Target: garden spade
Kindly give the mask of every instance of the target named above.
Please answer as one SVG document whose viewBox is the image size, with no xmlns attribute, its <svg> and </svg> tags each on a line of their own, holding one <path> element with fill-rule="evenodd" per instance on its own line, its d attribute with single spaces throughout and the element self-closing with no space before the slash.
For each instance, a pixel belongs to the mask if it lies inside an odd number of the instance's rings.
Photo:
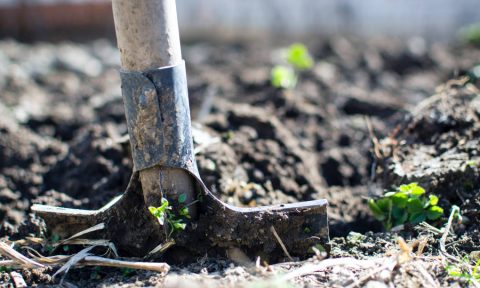
<svg viewBox="0 0 480 288">
<path fill-rule="evenodd" d="M 192 140 L 185 67 L 181 54 L 175 0 L 112 0 L 118 47 L 120 51 L 122 92 L 134 166 L 132 175 L 126 191 L 99 210 L 82 210 L 40 205 L 33 205 L 32 210 L 45 220 L 50 232 L 66 238 L 95 225 L 105 227 L 87 235 L 91 239 L 107 239 L 114 243 L 121 255 L 144 256 L 164 243 L 169 242 L 188 251 L 190 255 L 218 254 L 236 247 L 250 256 L 260 255 L 268 259 L 279 259 L 283 254 L 304 257 L 311 247 L 319 244 L 325 247 L 329 240 L 328 232 L 327 203 L 324 199 L 297 203 L 249 208 L 235 207 L 222 202 L 210 192 L 200 178 L 196 165 Z M 175 231 L 167 224 L 168 219 L 158 219 L 151 214 L 148 208 L 161 206 L 164 202 L 167 198 L 170 211 L 161 217 L 176 219 L 183 214 L 186 225 Z M 188 213 L 178 213 L 188 207 Z"/>
</svg>

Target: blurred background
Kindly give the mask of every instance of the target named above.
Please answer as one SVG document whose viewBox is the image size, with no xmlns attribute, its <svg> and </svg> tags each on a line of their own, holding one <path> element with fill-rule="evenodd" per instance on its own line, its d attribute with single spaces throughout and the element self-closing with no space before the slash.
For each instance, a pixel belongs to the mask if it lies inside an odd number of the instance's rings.
<svg viewBox="0 0 480 288">
<path fill-rule="evenodd" d="M 191 37 L 228 38 L 280 35 L 284 36 L 345 34 L 364 36 L 393 36 L 404 37 L 419 36 L 434 40 L 452 40 L 461 27 L 480 21 L 480 12 L 478 0 L 425 0 L 421 1 L 409 0 L 399 1 L 377 0 L 366 0 L 362 1 L 350 0 L 331 1 L 327 0 L 297 0 L 293 1 L 275 0 L 260 1 L 256 0 L 177 0 L 177 7 L 181 34 L 184 39 Z M 0 0 L 0 37 L 11 37 L 25 41 L 39 40 L 84 39 L 114 36 L 113 20 L 109 0 Z"/>
</svg>

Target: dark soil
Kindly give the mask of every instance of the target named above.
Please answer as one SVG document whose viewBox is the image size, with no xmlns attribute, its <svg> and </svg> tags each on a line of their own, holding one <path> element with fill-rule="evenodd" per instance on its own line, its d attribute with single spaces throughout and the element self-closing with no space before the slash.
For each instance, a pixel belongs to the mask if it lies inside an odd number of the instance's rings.
<svg viewBox="0 0 480 288">
<path fill-rule="evenodd" d="M 452 204 L 460 205 L 468 222 L 458 227 L 460 245 L 453 246 L 467 253 L 478 248 L 479 164 L 478 146 L 480 105 L 475 88 L 451 84 L 429 101 L 437 86 L 454 77 L 465 74 L 480 58 L 480 50 L 471 47 L 390 39 L 364 41 L 333 38 L 307 43 L 316 61 L 314 68 L 301 74 L 298 86 L 290 91 L 277 90 L 269 85 L 269 72 L 275 61 L 275 51 L 282 45 L 259 42 L 226 44 L 195 43 L 182 47 L 187 66 L 191 109 L 200 175 L 209 188 L 226 202 L 241 206 L 252 206 L 328 198 L 331 237 L 333 257 L 354 256 L 358 258 L 379 255 L 396 246 L 393 234 L 365 232 L 381 232 L 381 226 L 369 213 L 365 199 L 371 194 L 407 181 L 417 181 L 430 191 L 443 196 L 441 204 L 447 212 Z M 32 203 L 91 209 L 98 209 L 125 189 L 132 169 L 118 73 L 119 54 L 111 43 L 101 40 L 88 44 L 21 44 L 11 41 L 0 41 L 0 237 L 19 239 L 32 234 L 41 234 L 37 218 L 28 215 Z M 200 285 L 235 286 L 236 279 L 251 280 L 261 276 L 236 266 L 230 260 L 206 258 L 186 267 L 173 267 L 174 274 L 166 283 L 173 288 L 187 278 Z M 165 279 L 155 273 L 135 272 L 127 277 L 115 269 L 83 269 L 65 278 L 80 287 L 115 284 L 136 286 L 161 285 Z M 23 275 L 30 285 L 50 283 L 51 270 L 35 275 L 24 271 Z M 382 158 L 372 155 L 372 137 L 367 127 L 367 116 L 372 125 L 374 133 L 381 141 Z M 346 280 L 332 272 L 335 277 L 326 277 L 302 284 L 344 285 Z M 408 240 L 419 236 L 419 232 L 406 229 L 402 235 Z M 0 284 L 10 281 L 7 273 L 0 274 Z M 445 285 L 445 272 L 433 274 Z M 352 245 L 348 237 L 358 239 Z"/>
</svg>

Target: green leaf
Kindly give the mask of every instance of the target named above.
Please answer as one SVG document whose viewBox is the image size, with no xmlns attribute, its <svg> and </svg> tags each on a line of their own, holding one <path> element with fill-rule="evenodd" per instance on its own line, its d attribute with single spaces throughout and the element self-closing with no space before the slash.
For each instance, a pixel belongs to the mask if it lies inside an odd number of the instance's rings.
<svg viewBox="0 0 480 288">
<path fill-rule="evenodd" d="M 408 200 L 408 195 L 405 193 L 401 192 L 397 192 L 392 196 L 391 197 L 392 200 L 394 205 L 399 207 L 400 208 L 405 208 L 407 204 Z"/>
<path fill-rule="evenodd" d="M 429 207 L 429 208 L 427 211 L 427 216 L 429 220 L 435 220 L 441 217 L 442 216 L 444 212 L 442 208 L 438 206 L 431 206 L 433 207 Z"/>
<path fill-rule="evenodd" d="M 184 223 L 180 221 L 174 221 L 176 222 L 172 222 L 172 227 L 173 225 L 174 230 L 185 230 L 186 226 L 186 223 Z"/>
<path fill-rule="evenodd" d="M 406 209 L 399 208 L 398 206 L 394 206 L 392 209 L 392 214 L 394 225 L 397 226 L 405 223 L 408 219 L 408 213 Z"/>
<path fill-rule="evenodd" d="M 423 188 L 419 186 L 418 187 L 416 183 L 415 184 L 410 190 L 412 195 L 416 196 L 420 196 L 424 194 L 425 193 L 425 189 L 423 189 Z"/>
<path fill-rule="evenodd" d="M 296 69 L 301 70 L 310 69 L 313 65 L 313 60 L 308 51 L 308 50 L 305 45 L 298 43 L 296 43 L 291 45 L 287 51 L 286 59 L 288 63 L 295 67 Z"/>
<path fill-rule="evenodd" d="M 390 231 L 392 228 L 392 222 L 389 220 L 388 220 L 383 223 L 386 230 L 386 231 Z"/>
<path fill-rule="evenodd" d="M 385 197 L 390 197 L 396 194 L 397 193 L 399 192 L 392 191 L 391 192 L 387 192 L 382 196 Z"/>
<path fill-rule="evenodd" d="M 387 214 L 391 212 L 392 204 L 392 200 L 389 198 L 381 198 L 376 201 L 377 206 L 382 210 L 384 214 L 387 213 Z"/>
<path fill-rule="evenodd" d="M 400 191 L 406 193 L 410 193 L 410 188 L 411 184 L 407 185 L 408 184 L 404 184 L 402 185 L 397 189 Z"/>
<path fill-rule="evenodd" d="M 295 71 L 289 67 L 278 65 L 271 70 L 271 85 L 277 88 L 290 89 L 295 87 L 297 82 L 297 77 Z"/>
<path fill-rule="evenodd" d="M 187 197 L 188 196 L 184 193 L 183 193 L 179 195 L 178 200 L 179 203 L 184 203 L 186 201 Z"/>
<path fill-rule="evenodd" d="M 192 217 L 190 216 L 188 207 L 184 207 L 180 209 L 179 212 L 180 215 L 185 217 L 189 219 Z"/>
<path fill-rule="evenodd" d="M 386 219 L 385 215 L 381 209 L 379 208 L 374 199 L 369 199 L 368 201 L 368 205 L 374 216 L 377 220 L 382 221 Z"/>
<path fill-rule="evenodd" d="M 417 224 L 418 224 L 426 220 L 426 216 L 423 212 L 419 212 L 417 213 L 411 214 L 409 218 L 409 222 L 414 225 Z"/>
<path fill-rule="evenodd" d="M 162 198 L 161 202 L 161 206 L 156 208 L 155 207 L 149 207 L 150 212 L 156 216 L 157 218 L 159 214 L 162 213 L 166 212 L 167 209 L 169 209 L 169 203 L 167 199 L 163 198 Z M 154 211 L 156 212 L 151 212 Z M 153 210 L 154 208 L 155 210 Z M 157 214 L 154 214 L 155 213 Z"/>
<path fill-rule="evenodd" d="M 432 206 L 434 206 L 438 204 L 439 198 L 437 196 L 433 195 L 429 195 L 429 201 L 428 203 Z"/>
<path fill-rule="evenodd" d="M 149 207 L 148 208 L 151 214 L 155 216 L 157 209 L 156 207 L 151 206 Z"/>
<path fill-rule="evenodd" d="M 407 211 L 411 214 L 422 213 L 424 208 L 423 207 L 422 201 L 418 198 L 409 198 L 407 202 Z"/>
</svg>

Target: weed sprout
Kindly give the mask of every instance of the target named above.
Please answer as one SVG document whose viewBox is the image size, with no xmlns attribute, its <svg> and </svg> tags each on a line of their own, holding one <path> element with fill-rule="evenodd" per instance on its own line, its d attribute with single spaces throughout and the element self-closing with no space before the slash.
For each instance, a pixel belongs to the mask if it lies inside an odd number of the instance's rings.
<svg viewBox="0 0 480 288">
<path fill-rule="evenodd" d="M 425 196 L 425 189 L 424 189 L 416 183 L 411 183 L 409 184 L 402 185 L 395 191 L 386 193 L 381 197 L 377 199 L 369 199 L 368 204 L 371 211 L 376 219 L 382 222 L 386 230 L 389 230 L 393 227 L 406 223 L 417 224 L 427 220 L 435 220 L 441 217 L 444 212 L 442 208 L 437 205 L 439 200 L 438 196 L 432 195 Z"/>
<path fill-rule="evenodd" d="M 296 86 L 299 72 L 313 68 L 313 59 L 309 53 L 305 45 L 299 43 L 295 43 L 285 50 L 282 57 L 285 64 L 277 65 L 271 69 L 271 83 L 273 87 L 284 89 L 291 89 Z"/>
</svg>

